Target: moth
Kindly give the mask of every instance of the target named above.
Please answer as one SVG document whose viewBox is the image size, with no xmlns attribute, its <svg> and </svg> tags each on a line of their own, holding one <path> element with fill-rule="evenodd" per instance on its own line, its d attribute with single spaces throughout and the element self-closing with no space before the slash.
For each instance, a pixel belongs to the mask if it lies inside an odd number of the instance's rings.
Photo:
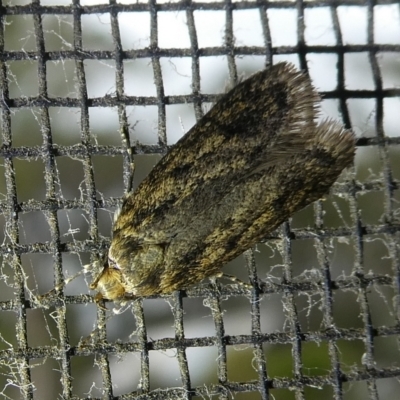
<svg viewBox="0 0 400 400">
<path fill-rule="evenodd" d="M 224 265 L 258 242 L 293 214 L 326 194 L 344 168 L 352 163 L 355 151 L 355 136 L 338 123 L 328 120 L 317 123 L 320 99 L 308 76 L 286 63 L 279 63 L 252 76 L 225 94 L 203 118 L 172 147 L 135 191 L 127 195 L 114 223 L 111 244 L 102 269 L 91 285 L 91 289 L 97 290 L 96 300 L 106 299 L 115 300 L 169 293 L 220 274 Z"/>
</svg>

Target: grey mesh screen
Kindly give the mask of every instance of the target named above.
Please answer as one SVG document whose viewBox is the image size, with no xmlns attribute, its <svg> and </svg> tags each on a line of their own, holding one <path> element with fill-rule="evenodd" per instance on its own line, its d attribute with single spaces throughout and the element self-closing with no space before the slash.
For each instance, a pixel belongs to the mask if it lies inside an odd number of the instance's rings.
<svg viewBox="0 0 400 400">
<path fill-rule="evenodd" d="M 400 371 L 399 339 L 400 335 L 400 206 L 400 13 L 398 1 L 187 1 L 160 2 L 156 1 L 2 0 L 0 7 L 1 84 L 0 211 L 1 234 L 0 313 L 0 397 L 7 399 L 299 399 L 398 399 Z M 135 160 L 134 188 L 160 158 L 211 106 L 226 89 L 269 64 L 287 60 L 308 71 L 323 97 L 322 114 L 342 121 L 358 135 L 355 165 L 343 173 L 327 198 L 306 208 L 252 249 L 225 267 L 224 271 L 252 284 L 252 288 L 228 281 L 206 282 L 168 296 L 135 300 L 122 307 L 107 302 L 108 312 L 96 307 L 89 286 L 91 274 L 82 274 L 64 287 L 64 282 L 105 251 L 109 243 L 113 214 L 130 184 L 130 160 L 120 132 L 129 138 Z"/>
</svg>

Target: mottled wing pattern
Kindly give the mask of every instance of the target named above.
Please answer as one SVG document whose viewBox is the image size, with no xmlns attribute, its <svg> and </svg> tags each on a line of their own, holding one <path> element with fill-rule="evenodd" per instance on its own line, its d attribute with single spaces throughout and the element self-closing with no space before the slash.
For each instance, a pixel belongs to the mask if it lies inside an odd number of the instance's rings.
<svg viewBox="0 0 400 400">
<path fill-rule="evenodd" d="M 353 161 L 355 144 L 353 134 L 338 124 L 328 121 L 318 125 L 315 120 L 319 99 L 308 77 L 287 64 L 281 63 L 254 75 L 227 93 L 171 150 L 155 167 L 134 193 L 128 196 L 115 223 L 109 257 L 114 267 L 122 272 L 126 291 L 141 296 L 172 291 L 197 282 L 208 276 L 216 274 L 223 265 L 254 244 L 295 212 L 325 194 L 343 169 Z"/>
<path fill-rule="evenodd" d="M 127 197 L 114 227 L 114 237 L 118 232 L 126 230 L 133 236 L 143 237 L 152 234 L 152 227 L 161 223 L 166 230 L 168 220 L 176 227 L 176 213 L 181 213 L 187 219 L 185 204 L 189 207 L 191 214 L 201 211 L 204 207 L 214 207 L 214 202 L 228 190 L 258 170 L 264 170 L 291 155 L 302 152 L 309 137 L 303 134 L 314 124 L 315 104 L 319 98 L 313 89 L 307 77 L 286 64 L 278 64 L 253 76 L 240 84 L 220 100 L 201 121 L 190 130 L 155 167 L 149 176 L 141 184 L 135 192 Z M 192 209 L 193 202 L 203 206 Z"/>
</svg>

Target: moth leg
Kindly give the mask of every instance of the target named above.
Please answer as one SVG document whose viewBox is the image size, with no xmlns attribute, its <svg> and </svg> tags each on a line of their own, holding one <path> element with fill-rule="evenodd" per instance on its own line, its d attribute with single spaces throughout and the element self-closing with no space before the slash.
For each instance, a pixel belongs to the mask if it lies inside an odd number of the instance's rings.
<svg viewBox="0 0 400 400">
<path fill-rule="evenodd" d="M 233 281 L 231 282 L 233 282 L 246 287 L 249 288 L 253 288 L 253 287 L 250 283 L 244 282 L 236 277 L 236 276 L 221 272 L 217 274 L 212 277 L 216 279 L 223 278 Z"/>
<path fill-rule="evenodd" d="M 129 302 L 138 298 L 139 297 L 131 294 L 126 294 L 126 292 L 123 296 L 113 301 L 117 302 L 116 303 L 120 305 L 124 305 L 128 302 Z"/>
<path fill-rule="evenodd" d="M 51 301 L 52 297 L 56 295 L 57 294 L 57 290 L 58 289 L 54 288 L 49 291 L 43 294 L 39 295 L 36 296 L 36 300 L 40 303 L 46 303 L 47 301 Z"/>
<path fill-rule="evenodd" d="M 98 291 L 94 297 L 94 299 L 96 306 L 105 311 L 110 311 L 105 307 L 104 300 L 108 300 L 99 292 Z M 130 295 L 125 294 L 125 295 L 117 300 L 117 303 L 120 304 L 124 304 L 129 301 L 131 301 L 137 298 L 136 296 Z"/>
<path fill-rule="evenodd" d="M 103 295 L 99 292 L 98 291 L 94 297 L 94 299 L 96 306 L 105 311 L 108 311 L 104 303 L 104 299 Z"/>
</svg>

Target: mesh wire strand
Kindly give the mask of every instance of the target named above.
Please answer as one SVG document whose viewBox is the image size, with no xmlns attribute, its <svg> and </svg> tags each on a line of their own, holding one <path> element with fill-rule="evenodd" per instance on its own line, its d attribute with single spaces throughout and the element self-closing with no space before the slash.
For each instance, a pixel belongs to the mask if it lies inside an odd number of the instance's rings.
<svg viewBox="0 0 400 400">
<path fill-rule="evenodd" d="M 400 98 L 400 88 L 384 88 L 376 54 L 382 51 L 400 54 L 400 45 L 374 43 L 374 6 L 398 3 L 390 0 L 375 1 L 253 2 L 236 2 L 226 1 L 205 3 L 186 1 L 162 4 L 152 0 L 147 3 L 121 4 L 111 0 L 106 4 L 84 6 L 75 0 L 69 5 L 41 5 L 38 0 L 24 6 L 2 4 L 0 13 L 1 72 L 2 146 L 0 151 L 5 174 L 5 195 L 0 204 L 7 236 L 0 248 L 4 263 L 12 266 L 14 296 L 0 302 L 1 313 L 12 312 L 16 317 L 16 342 L 14 346 L 1 346 L 0 356 L 3 376 L 18 378 L 17 398 L 36 399 L 32 374 L 32 359 L 58 359 L 61 384 L 59 397 L 64 399 L 93 398 L 75 395 L 72 365 L 73 357 L 94 356 L 102 377 L 102 398 L 137 399 L 166 398 L 171 399 L 214 398 L 227 399 L 241 392 L 256 394 L 257 398 L 307 398 L 307 388 L 328 386 L 333 399 L 346 399 L 344 384 L 362 382 L 368 399 L 389 399 L 379 388 L 379 380 L 386 378 L 400 379 L 400 363 L 382 367 L 377 364 L 376 339 L 390 337 L 399 339 L 400 225 L 395 211 L 395 195 L 400 183 L 393 176 L 389 150 L 400 144 L 400 136 L 390 137 L 385 135 L 383 120 L 384 101 L 388 98 Z M 244 256 L 252 289 L 236 284 L 203 284 L 168 296 L 174 319 L 174 337 L 149 338 L 146 327 L 143 300 L 133 300 L 132 309 L 137 327 L 135 341 L 107 342 L 106 313 L 98 308 L 96 337 L 79 345 L 71 345 L 67 314 L 68 305 L 94 303 L 90 295 L 64 295 L 63 253 L 101 253 L 110 242 L 99 234 L 98 209 L 116 207 L 121 198 L 97 197 L 93 161 L 94 156 L 123 156 L 123 180 L 126 191 L 130 186 L 130 157 L 126 147 L 132 147 L 135 154 L 164 154 L 167 150 L 166 105 L 192 103 L 197 120 L 203 115 L 202 104 L 216 101 L 218 96 L 200 92 L 200 61 L 201 57 L 222 56 L 226 57 L 231 81 L 238 82 L 237 57 L 251 55 L 265 56 L 265 64 L 272 63 L 272 56 L 297 54 L 301 69 L 307 70 L 307 54 L 328 53 L 337 55 L 337 89 L 322 94 L 325 99 L 338 99 L 344 125 L 351 127 L 347 99 L 375 99 L 376 111 L 373 120 L 376 136 L 359 138 L 356 145 L 361 148 L 377 148 L 382 170 L 380 177 L 360 183 L 350 177 L 334 186 L 333 193 L 344 197 L 349 205 L 351 226 L 324 227 L 324 207 L 321 201 L 314 204 L 314 228 L 292 228 L 289 222 L 265 239 L 280 244 L 284 268 L 281 282 L 263 280 L 257 275 L 256 250 L 248 250 Z M 23 255 L 32 253 L 51 254 L 56 294 L 46 297 L 38 304 L 26 290 Z M 121 146 L 100 145 L 92 142 L 88 110 L 93 107 L 117 107 L 120 129 L 128 140 Z M 15 163 L 17 159 L 42 160 L 44 166 L 45 200 L 18 201 Z M 158 111 L 158 145 L 130 144 L 127 106 L 156 106 Z M 140 388 L 128 394 L 116 396 L 110 366 L 110 354 L 124 355 L 135 352 L 140 357 Z M 150 15 L 150 44 L 145 49 L 124 50 L 121 41 L 118 15 L 122 12 L 142 12 Z M 156 89 L 156 96 L 127 96 L 124 90 L 124 60 L 150 58 Z M 158 48 L 158 14 L 163 11 L 185 11 L 190 48 Z M 160 61 L 164 58 L 191 57 L 192 89 L 191 94 L 166 96 Z M 368 18 L 367 43 L 362 45 L 343 44 L 337 11 L 339 5 L 366 6 Z M 306 8 L 329 7 L 337 45 L 309 46 L 305 40 L 304 14 Z M 70 200 L 59 197 L 56 161 L 57 157 L 69 157 L 83 162 L 85 194 L 81 199 Z M 54 144 L 49 111 L 52 106 L 80 109 L 80 143 L 73 145 Z M 84 64 L 85 60 L 112 60 L 115 64 L 115 94 L 93 98 L 88 97 Z M 109 14 L 114 49 L 110 51 L 83 49 L 81 17 L 90 14 Z M 28 311 L 50 306 L 56 312 L 57 344 L 33 347 L 28 341 Z M 48 93 L 47 72 L 48 62 L 61 59 L 75 61 L 77 96 L 73 97 L 51 97 Z M 184 321 L 184 298 L 204 298 L 211 312 L 215 327 L 213 336 L 186 337 Z M 194 14 L 196 10 L 223 11 L 225 15 L 224 45 L 199 49 Z M 151 386 L 150 352 L 175 349 L 181 381 L 173 386 L 158 390 Z M 298 25 L 296 46 L 273 47 L 267 9 L 274 9 L 296 9 Z M 11 120 L 14 111 L 23 108 L 34 109 L 41 125 L 42 145 L 14 147 Z M 36 60 L 38 91 L 36 96 L 10 97 L 8 63 L 20 60 Z M 225 332 L 222 298 L 247 295 L 250 305 L 251 325 L 249 334 L 230 335 Z M 241 46 L 235 43 L 233 11 L 258 8 L 265 46 Z M 46 51 L 42 18 L 48 15 L 67 15 L 72 17 L 73 45 L 70 50 Z M 348 90 L 344 84 L 345 53 L 367 52 L 375 88 L 371 90 Z M 6 50 L 4 36 L 6 17 L 32 15 L 36 50 Z M 205 348 L 216 347 L 217 355 L 211 368 L 216 368 L 217 383 L 193 386 L 187 355 L 188 348 Z M 384 235 L 392 269 L 390 273 L 375 273 L 365 270 L 364 238 L 369 235 Z M 318 273 L 299 280 L 293 274 L 292 248 L 294 240 L 313 240 L 319 265 Z M 252 347 L 256 378 L 235 380 L 229 378 L 227 347 L 241 345 Z M 346 290 L 356 293 L 362 323 L 353 328 L 339 328 L 334 315 L 335 293 Z M 19 221 L 21 214 L 43 210 L 52 239 L 46 242 L 20 243 L 21 229 Z M 84 210 L 87 217 L 89 239 L 80 241 L 64 241 L 60 234 L 59 210 Z M 393 289 L 394 323 L 388 326 L 372 324 L 370 288 L 387 288 Z M 267 334 L 262 328 L 261 300 L 271 294 L 280 294 L 287 318 L 285 329 Z M 355 254 L 352 273 L 337 279 L 332 278 L 329 259 L 330 244 L 333 239 L 347 240 Z M 307 332 L 301 324 L 296 299 L 301 294 L 319 297 L 323 316 L 320 330 Z M 265 349 L 265 345 L 291 345 L 292 373 L 286 376 L 271 375 Z M 326 374 L 312 374 L 305 368 L 302 354 L 307 343 L 327 343 L 329 359 L 328 370 Z M 361 193 L 382 192 L 384 214 L 379 223 L 365 224 L 358 209 L 357 196 Z M 338 341 L 362 341 L 364 356 L 361 364 L 351 369 L 343 369 Z M 289 397 L 279 397 L 279 389 L 290 389 Z"/>
</svg>

